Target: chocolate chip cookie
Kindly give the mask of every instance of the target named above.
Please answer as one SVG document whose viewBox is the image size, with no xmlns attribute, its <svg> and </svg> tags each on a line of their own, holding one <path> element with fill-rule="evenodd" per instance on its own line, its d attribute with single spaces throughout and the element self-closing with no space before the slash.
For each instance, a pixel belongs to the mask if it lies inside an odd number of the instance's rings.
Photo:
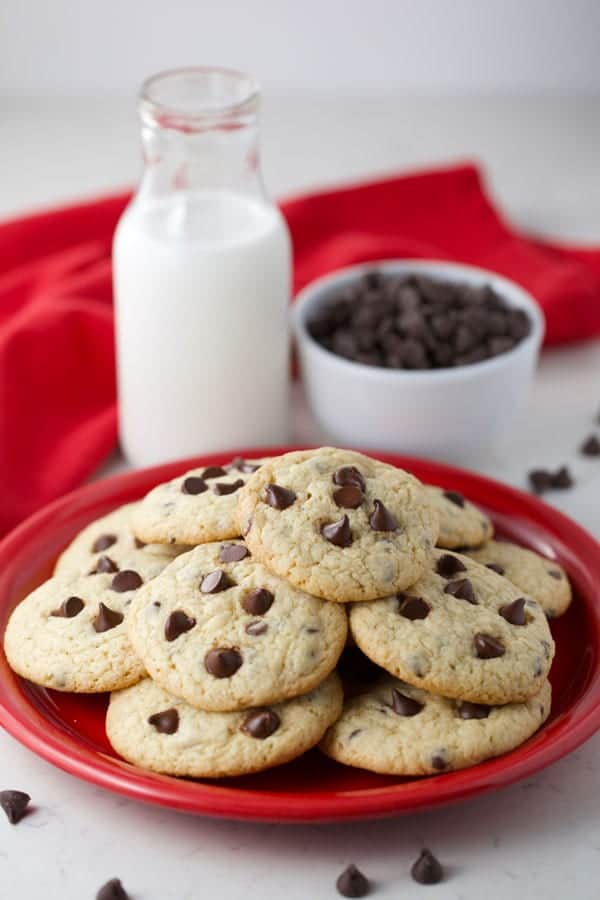
<svg viewBox="0 0 600 900">
<path fill-rule="evenodd" d="M 284 579 L 316 596 L 338 602 L 370 600 L 407 587 L 417 579 L 429 560 L 438 534 L 437 516 L 427 500 L 421 484 L 410 474 L 355 452 L 326 447 L 315 450 L 292 452 L 265 463 L 239 492 L 237 512 L 239 527 L 254 557 Z"/>
<path fill-rule="evenodd" d="M 159 485 L 149 492 L 133 512 L 131 525 L 135 536 L 142 541 L 148 543 L 195 545 L 212 541 L 239 537 L 235 513 L 239 491 L 264 460 L 235 459 L 225 466 L 206 466 L 191 470 L 168 482 Z"/>
<path fill-rule="evenodd" d="M 561 616 L 570 605 L 572 596 L 570 583 L 564 570 L 557 563 L 534 552 L 509 542 L 491 540 L 477 550 L 467 550 L 466 555 L 481 563 L 510 580 L 516 587 L 534 599 L 541 607 L 549 618 Z"/>
<path fill-rule="evenodd" d="M 443 696 L 487 704 L 500 704 L 525 701 L 539 691 L 548 673 L 554 653 L 554 645 L 545 615 L 537 603 L 525 595 L 507 579 L 468 557 L 436 549 L 433 565 L 407 590 L 374 602 L 355 604 L 350 611 L 350 628 L 358 646 L 375 663 L 406 682 Z"/>
<path fill-rule="evenodd" d="M 428 500 L 437 513 L 439 521 L 439 533 L 436 546 L 448 549 L 456 549 L 464 547 L 477 547 L 493 536 L 493 526 L 489 518 L 459 492 L 426 485 L 425 490 Z"/>
<path fill-rule="evenodd" d="M 145 679 L 135 686 L 112 694 L 106 718 L 106 733 L 114 749 L 127 760 L 141 767 L 166 774 L 193 777 L 220 777 L 252 773 L 285 763 L 302 754 L 318 743 L 325 731 L 340 714 L 342 706 L 342 688 L 338 678 L 334 673 L 309 693 L 278 704 L 236 712 L 210 712 L 202 711 L 171 695 L 150 679 Z"/>
<path fill-rule="evenodd" d="M 328 730 L 320 745 L 323 752 L 337 761 L 383 774 L 406 776 L 430 775 L 468 767 L 512 750 L 530 737 L 549 716 L 551 705 L 551 688 L 547 679 L 541 682 L 538 693 L 525 702 L 494 706 L 440 697 L 409 685 L 402 681 L 388 677 L 364 693 L 346 702 L 342 715 Z"/>
<path fill-rule="evenodd" d="M 275 575 L 251 556 L 242 542 L 216 542 L 202 545 L 173 561 L 167 569 L 138 593 L 129 615 L 129 631 L 132 642 L 151 677 L 172 694 L 201 709 L 227 711 L 278 701 L 310 691 L 333 670 L 343 649 L 347 634 L 347 618 L 344 608 L 323 601 L 295 588 Z"/>
</svg>

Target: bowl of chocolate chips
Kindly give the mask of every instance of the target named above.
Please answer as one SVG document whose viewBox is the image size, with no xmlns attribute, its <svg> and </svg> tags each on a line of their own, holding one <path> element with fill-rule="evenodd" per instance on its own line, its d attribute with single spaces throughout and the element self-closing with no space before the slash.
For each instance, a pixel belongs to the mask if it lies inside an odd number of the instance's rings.
<svg viewBox="0 0 600 900">
<path fill-rule="evenodd" d="M 543 314 L 533 298 L 520 286 L 492 272 L 463 265 L 435 261 L 405 260 L 370 263 L 341 270 L 311 283 L 300 292 L 293 307 L 293 322 L 302 376 L 311 410 L 326 435 L 335 443 L 408 453 L 460 463 L 475 460 L 490 447 L 500 450 L 527 399 L 544 333 Z"/>
</svg>

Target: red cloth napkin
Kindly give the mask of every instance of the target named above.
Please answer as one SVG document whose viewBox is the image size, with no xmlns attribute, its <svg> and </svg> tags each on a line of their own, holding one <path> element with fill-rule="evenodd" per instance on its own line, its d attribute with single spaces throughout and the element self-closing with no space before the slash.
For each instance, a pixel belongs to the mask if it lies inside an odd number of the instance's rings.
<svg viewBox="0 0 600 900">
<path fill-rule="evenodd" d="M 110 257 L 112 232 L 130 196 L 121 194 L 0 224 L 0 534 L 45 503 L 72 488 L 92 473 L 117 442 Z M 521 235 L 504 220 L 486 195 L 478 169 L 466 165 L 377 181 L 295 198 L 282 204 L 293 238 L 296 289 L 328 271 L 363 260 L 394 257 L 417 257 L 456 260 L 489 268 L 518 281 L 537 298 L 547 317 L 547 343 L 578 340 L 600 334 L 600 250 L 569 249 Z"/>
</svg>

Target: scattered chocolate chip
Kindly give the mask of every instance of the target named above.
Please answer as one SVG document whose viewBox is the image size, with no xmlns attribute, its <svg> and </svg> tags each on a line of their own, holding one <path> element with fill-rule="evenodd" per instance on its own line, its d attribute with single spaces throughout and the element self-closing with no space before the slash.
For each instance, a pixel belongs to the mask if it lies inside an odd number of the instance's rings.
<svg viewBox="0 0 600 900">
<path fill-rule="evenodd" d="M 96 900 L 132 900 L 123 887 L 119 878 L 113 878 L 101 887 L 96 896 Z"/>
<path fill-rule="evenodd" d="M 192 629 L 196 625 L 196 620 L 188 615 L 184 610 L 174 610 L 168 617 L 165 623 L 164 631 L 166 640 L 170 642 Z"/>
<path fill-rule="evenodd" d="M 345 897 L 352 898 L 360 898 L 366 896 L 370 890 L 370 883 L 366 877 L 355 865 L 351 864 L 341 873 L 336 882 L 336 887 L 339 894 Z"/>
<path fill-rule="evenodd" d="M 398 529 L 398 524 L 397 520 L 379 499 L 374 499 L 374 509 L 369 518 L 369 522 L 370 526 L 373 530 L 385 532 L 391 532 Z"/>
<path fill-rule="evenodd" d="M 249 550 L 241 544 L 225 544 L 221 546 L 219 558 L 221 562 L 225 563 L 232 562 L 238 562 L 250 555 Z"/>
<path fill-rule="evenodd" d="M 423 849 L 418 858 L 411 868 L 411 875 L 414 881 L 426 885 L 435 884 L 441 882 L 443 878 L 443 870 L 441 864 L 433 854 L 427 849 Z"/>
<path fill-rule="evenodd" d="M 405 717 L 412 717 L 416 715 L 422 710 L 424 705 L 394 688 L 392 688 L 392 701 L 390 706 L 396 714 Z"/>
<path fill-rule="evenodd" d="M 248 635 L 253 636 L 258 636 L 262 635 L 267 632 L 268 628 L 268 624 L 263 621 L 253 621 L 246 626 L 245 631 Z"/>
<path fill-rule="evenodd" d="M 436 564 L 436 573 L 445 578 L 450 578 L 459 573 L 460 572 L 467 571 L 467 568 L 459 558 L 451 554 L 447 553 L 439 557 Z"/>
<path fill-rule="evenodd" d="M 268 590 L 264 588 L 256 588 L 245 593 L 240 602 L 244 610 L 250 614 L 256 616 L 264 615 L 270 608 L 275 600 L 274 595 Z"/>
<path fill-rule="evenodd" d="M 148 723 L 154 727 L 159 733 L 166 734 L 173 734 L 178 730 L 179 724 L 179 714 L 175 708 L 170 708 L 152 715 L 148 719 Z"/>
<path fill-rule="evenodd" d="M 215 677 L 220 678 L 227 678 L 232 676 L 242 666 L 243 659 L 238 649 L 232 648 L 217 648 L 208 652 L 205 657 L 205 667 L 208 672 Z"/>
<path fill-rule="evenodd" d="M 552 489 L 567 489 L 573 486 L 574 481 L 569 470 L 566 466 L 562 466 L 554 473 L 548 470 L 541 469 L 533 470 L 529 473 L 529 481 L 534 492 L 540 494 Z"/>
<path fill-rule="evenodd" d="M 200 585 L 200 591 L 204 594 L 212 594 L 220 592 L 234 586 L 233 580 L 221 569 L 217 569 L 206 575 L 203 579 Z"/>
<path fill-rule="evenodd" d="M 244 481 L 241 479 L 237 479 L 234 483 L 228 483 L 218 482 L 211 487 L 213 491 L 217 496 L 229 495 L 235 492 L 244 485 Z"/>
<path fill-rule="evenodd" d="M 483 719 L 488 717 L 490 712 L 490 706 L 479 704 L 466 701 L 462 701 L 457 704 L 456 712 L 458 717 L 466 720 L 473 719 Z"/>
<path fill-rule="evenodd" d="M 491 570 L 502 576 L 505 574 L 505 568 L 501 565 L 493 562 L 486 564 L 486 567 Z"/>
<path fill-rule="evenodd" d="M 260 468 L 260 464 L 252 463 L 241 458 L 237 457 L 230 463 L 229 468 L 235 469 L 243 473 L 247 474 L 251 474 L 255 472 Z"/>
<path fill-rule="evenodd" d="M 111 573 L 115 573 L 119 571 L 117 564 L 109 557 L 105 555 L 100 556 L 92 573 L 89 574 Z"/>
<path fill-rule="evenodd" d="M 0 806 L 4 812 L 10 824 L 18 824 L 24 817 L 31 799 L 27 793 L 15 790 L 4 790 L 0 792 Z"/>
<path fill-rule="evenodd" d="M 446 490 L 444 493 L 444 497 L 454 504 L 464 509 L 465 504 L 465 500 L 464 496 L 460 493 L 455 491 L 450 490 Z"/>
<path fill-rule="evenodd" d="M 114 576 L 111 583 L 111 589 L 117 592 L 125 592 L 135 590 L 139 588 L 143 584 L 143 580 L 139 574 L 132 570 L 123 570 Z"/>
<path fill-rule="evenodd" d="M 53 617 L 72 618 L 81 612 L 85 605 L 83 600 L 76 596 L 72 596 L 63 601 L 63 602 L 57 609 L 49 614 Z"/>
<path fill-rule="evenodd" d="M 591 456 L 600 456 L 600 441 L 596 435 L 590 435 L 583 443 L 580 448 L 580 452 L 584 455 Z"/>
<path fill-rule="evenodd" d="M 260 710 L 252 713 L 246 717 L 241 727 L 242 731 L 252 737 L 257 739 L 264 740 L 274 733 L 280 727 L 280 719 L 278 715 L 271 710 Z"/>
<path fill-rule="evenodd" d="M 547 570 L 548 574 L 549 575 L 554 578 L 558 580 L 562 580 L 562 573 L 558 570 Z"/>
<path fill-rule="evenodd" d="M 358 508 L 363 502 L 365 498 L 361 489 L 355 485 L 350 484 L 339 488 L 333 493 L 334 501 L 338 507 L 354 509 Z"/>
<path fill-rule="evenodd" d="M 212 466 L 206 468 L 203 472 L 201 477 L 205 480 L 214 479 L 214 478 L 223 477 L 227 475 L 227 471 L 223 468 L 219 466 Z"/>
<path fill-rule="evenodd" d="M 515 626 L 523 626 L 527 624 L 527 619 L 525 613 L 525 598 L 519 598 L 509 604 L 501 607 L 500 606 L 499 613 L 506 621 Z"/>
<path fill-rule="evenodd" d="M 477 605 L 478 603 L 471 581 L 465 578 L 449 582 L 444 588 L 444 592 L 453 596 L 458 599 L 464 600 L 473 605 Z"/>
<path fill-rule="evenodd" d="M 196 476 L 189 476 L 183 481 L 182 488 L 183 493 L 191 495 L 197 495 L 206 491 L 208 487 L 203 478 Z"/>
<path fill-rule="evenodd" d="M 332 479 L 335 484 L 339 486 L 347 486 L 352 485 L 364 492 L 365 488 L 365 481 L 363 476 L 356 466 L 342 466 L 335 472 Z"/>
<path fill-rule="evenodd" d="M 115 544 L 117 540 L 117 536 L 113 534 L 103 534 L 98 537 L 94 542 L 92 548 L 92 553 L 98 553 L 103 551 Z"/>
<path fill-rule="evenodd" d="M 145 547 L 146 543 L 138 538 L 136 537 L 134 540 L 134 544 L 136 549 L 141 549 Z"/>
<path fill-rule="evenodd" d="M 111 609 L 101 602 L 100 601 L 98 614 L 93 623 L 93 627 L 97 633 L 103 633 L 119 625 L 123 620 L 123 615 L 117 611 Z"/>
<path fill-rule="evenodd" d="M 569 470 L 566 466 L 562 466 L 555 474 L 553 480 L 553 487 L 556 489 L 567 489 L 573 486 L 574 481 Z"/>
<path fill-rule="evenodd" d="M 267 486 L 265 493 L 265 500 L 268 505 L 278 510 L 283 510 L 291 506 L 295 501 L 297 496 L 293 491 L 276 484 L 272 483 Z"/>
<path fill-rule="evenodd" d="M 501 641 L 488 634 L 480 633 L 474 635 L 473 643 L 476 655 L 479 659 L 490 659 L 502 656 L 505 652 L 505 648 Z"/>
<path fill-rule="evenodd" d="M 344 515 L 341 519 L 331 523 L 327 523 L 322 525 L 320 530 L 323 537 L 328 541 L 338 547 L 345 548 L 351 546 L 353 542 L 353 538 L 348 516 Z"/>
<path fill-rule="evenodd" d="M 448 764 L 447 760 L 443 756 L 439 755 L 434 755 L 431 760 L 432 767 L 438 771 L 442 771 L 447 768 Z"/>
<path fill-rule="evenodd" d="M 398 612 L 404 617 L 410 620 L 418 620 L 425 619 L 428 615 L 430 611 L 430 607 L 422 598 L 399 593 L 398 597 L 399 603 Z"/>
</svg>

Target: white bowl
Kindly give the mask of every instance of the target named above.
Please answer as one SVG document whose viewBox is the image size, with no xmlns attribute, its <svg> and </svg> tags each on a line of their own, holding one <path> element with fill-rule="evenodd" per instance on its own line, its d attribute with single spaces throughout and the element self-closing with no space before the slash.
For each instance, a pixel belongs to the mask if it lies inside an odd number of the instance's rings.
<svg viewBox="0 0 600 900">
<path fill-rule="evenodd" d="M 464 265 L 424 260 L 404 260 L 366 263 L 341 270 L 312 282 L 299 293 L 292 309 L 293 326 L 299 354 L 301 371 L 310 406 L 318 423 L 331 441 L 342 445 L 395 451 L 459 463 L 479 458 L 489 448 L 499 446 L 505 440 L 510 427 L 527 401 L 544 332 L 544 319 L 539 307 L 531 296 L 518 285 L 490 271 Z M 402 275 L 416 274 L 477 286 L 489 284 L 510 306 L 526 310 L 531 323 L 531 333 L 511 350 L 488 360 L 454 368 L 423 370 L 394 370 L 352 362 L 325 349 L 309 334 L 307 325 L 319 308 L 341 290 L 374 269 L 385 274 Z"/>
</svg>

